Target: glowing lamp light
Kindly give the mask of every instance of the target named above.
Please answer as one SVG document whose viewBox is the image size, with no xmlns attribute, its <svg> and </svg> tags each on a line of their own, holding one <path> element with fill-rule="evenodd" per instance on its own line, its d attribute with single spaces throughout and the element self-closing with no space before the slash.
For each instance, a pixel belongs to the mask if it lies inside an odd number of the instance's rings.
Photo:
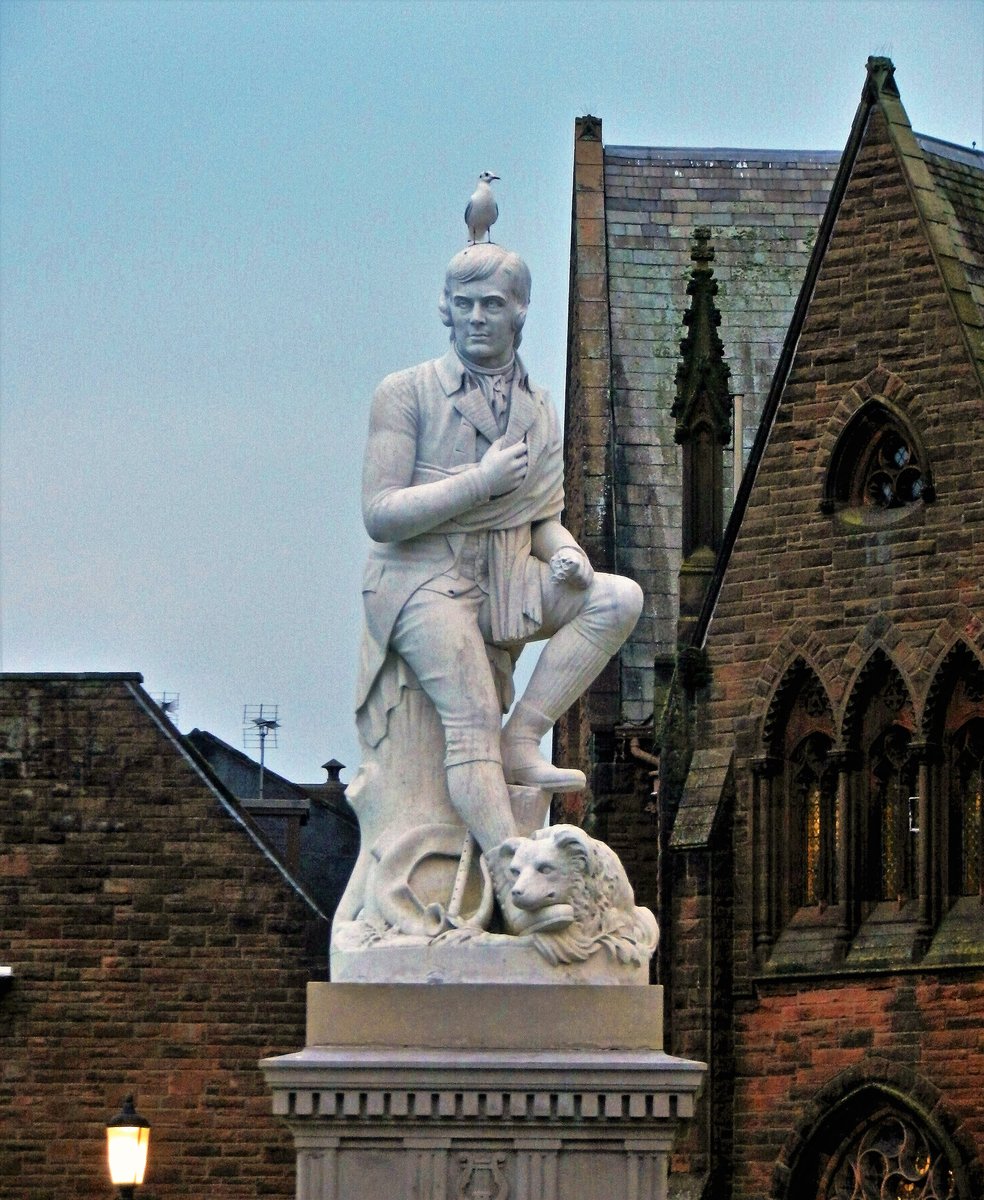
<svg viewBox="0 0 984 1200">
<path fill-rule="evenodd" d="M 121 1197 L 133 1197 L 133 1187 L 142 1185 L 147 1163 L 150 1134 L 150 1123 L 135 1111 L 132 1095 L 126 1097 L 121 1112 L 108 1123 L 106 1129 L 109 1171 L 112 1184 L 120 1188 Z"/>
</svg>

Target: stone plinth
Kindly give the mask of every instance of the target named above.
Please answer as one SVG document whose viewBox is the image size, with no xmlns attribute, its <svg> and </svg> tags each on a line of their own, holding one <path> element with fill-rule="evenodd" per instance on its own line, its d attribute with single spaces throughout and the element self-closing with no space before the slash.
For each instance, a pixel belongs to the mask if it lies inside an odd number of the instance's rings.
<svg viewBox="0 0 984 1200">
<path fill-rule="evenodd" d="M 704 1066 L 662 1053 L 662 988 L 647 986 L 597 988 L 578 986 L 310 984 L 306 1049 L 262 1062 L 276 1114 L 285 1118 L 293 1131 L 298 1155 L 297 1200 L 665 1200 L 668 1154 L 678 1119 L 690 1116 Z"/>
</svg>

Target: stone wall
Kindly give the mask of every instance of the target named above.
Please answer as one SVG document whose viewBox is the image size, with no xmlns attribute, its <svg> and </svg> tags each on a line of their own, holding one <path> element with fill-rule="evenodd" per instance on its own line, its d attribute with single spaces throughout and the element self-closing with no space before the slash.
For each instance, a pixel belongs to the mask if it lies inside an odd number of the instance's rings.
<svg viewBox="0 0 984 1200">
<path fill-rule="evenodd" d="M 734 934 L 728 946 L 730 984 L 722 982 L 707 958 L 714 928 L 713 838 L 708 837 L 703 878 L 690 870 L 694 849 L 673 853 L 672 963 L 669 990 L 672 1053 L 700 1057 L 710 1049 L 712 1082 L 735 1059 L 734 1163 L 722 1165 L 719 1194 L 741 1200 L 781 1195 L 809 1130 L 854 1088 L 878 1087 L 909 1101 L 947 1134 L 973 1194 L 982 1185 L 984 1048 L 973 1014 L 984 1010 L 984 912 L 960 959 L 950 962 L 944 953 L 877 966 L 829 961 L 786 981 L 760 966 L 753 949 L 754 895 L 764 864 L 754 858 L 753 765 L 765 751 L 766 716 L 785 671 L 801 656 L 814 668 L 840 726 L 862 665 L 879 648 L 898 668 L 920 726 L 939 667 L 957 640 L 984 659 L 984 393 L 882 109 L 872 107 L 723 583 L 705 643 L 712 675 L 697 725 L 697 746 L 734 749 L 735 813 L 727 835 L 734 851 Z M 869 396 L 885 397 L 918 432 L 933 478 L 936 496 L 874 521 L 869 513 L 832 512 L 823 500 L 832 451 L 853 413 Z M 676 1166 L 699 1175 L 708 1169 L 711 1145 L 683 1147 Z M 736 1013 L 733 1034 L 714 1020 L 728 1009 Z"/>
<path fill-rule="evenodd" d="M 763 992 L 753 1011 L 738 1017 L 736 1034 L 739 1051 L 735 1098 L 740 1142 L 735 1164 L 735 1197 L 767 1197 L 784 1184 L 788 1171 L 815 1125 L 850 1092 L 868 1086 L 894 1092 L 940 1125 L 967 1159 L 980 1155 L 984 1142 L 984 1115 L 979 1099 L 984 1092 L 984 1055 L 981 1051 L 980 1015 L 984 1001 L 984 987 L 978 971 L 976 979 L 965 973 L 948 976 L 886 975 L 872 979 L 831 981 L 823 988 L 788 985 Z"/>
<path fill-rule="evenodd" d="M 147 1194 L 178 1199 L 293 1196 L 294 1157 L 289 1133 L 273 1116 L 257 1060 L 304 1045 L 306 981 L 325 975 L 328 928 L 266 850 L 256 830 L 186 752 L 178 735 L 141 689 L 138 676 L 7 676 L 0 677 L 0 963 L 12 967 L 13 981 L 0 997 L 0 1193 L 4 1200 L 109 1196 L 104 1127 L 129 1092 L 153 1126 Z"/>
</svg>

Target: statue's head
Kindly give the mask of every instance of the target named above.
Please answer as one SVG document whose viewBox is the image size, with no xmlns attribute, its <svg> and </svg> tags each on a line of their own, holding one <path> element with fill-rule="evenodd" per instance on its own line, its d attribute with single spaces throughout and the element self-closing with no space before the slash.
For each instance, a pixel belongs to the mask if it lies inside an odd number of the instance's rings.
<svg viewBox="0 0 984 1200">
<path fill-rule="evenodd" d="M 452 330 L 451 339 L 468 355 L 469 349 L 461 344 L 464 322 L 460 314 L 465 296 L 471 299 L 478 298 L 486 289 L 490 297 L 495 293 L 501 295 L 506 301 L 504 314 L 508 321 L 512 337 L 510 352 L 519 346 L 530 299 L 531 277 L 526 263 L 516 254 L 490 242 L 468 246 L 453 257 L 447 267 L 444 286 L 439 302 L 441 321 Z M 481 357 L 472 346 L 470 356 L 480 361 Z"/>
</svg>

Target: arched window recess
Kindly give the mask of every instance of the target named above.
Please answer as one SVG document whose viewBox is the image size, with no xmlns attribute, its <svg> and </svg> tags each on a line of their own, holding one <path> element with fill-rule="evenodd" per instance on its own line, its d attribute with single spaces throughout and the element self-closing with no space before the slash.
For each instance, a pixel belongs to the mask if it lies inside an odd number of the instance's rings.
<svg viewBox="0 0 984 1200">
<path fill-rule="evenodd" d="M 822 511 L 844 513 L 858 523 L 879 523 L 916 505 L 933 502 L 936 494 L 927 453 L 916 431 L 899 411 L 885 399 L 871 399 L 856 412 L 841 434 L 832 454 L 821 503 Z"/>
</svg>

